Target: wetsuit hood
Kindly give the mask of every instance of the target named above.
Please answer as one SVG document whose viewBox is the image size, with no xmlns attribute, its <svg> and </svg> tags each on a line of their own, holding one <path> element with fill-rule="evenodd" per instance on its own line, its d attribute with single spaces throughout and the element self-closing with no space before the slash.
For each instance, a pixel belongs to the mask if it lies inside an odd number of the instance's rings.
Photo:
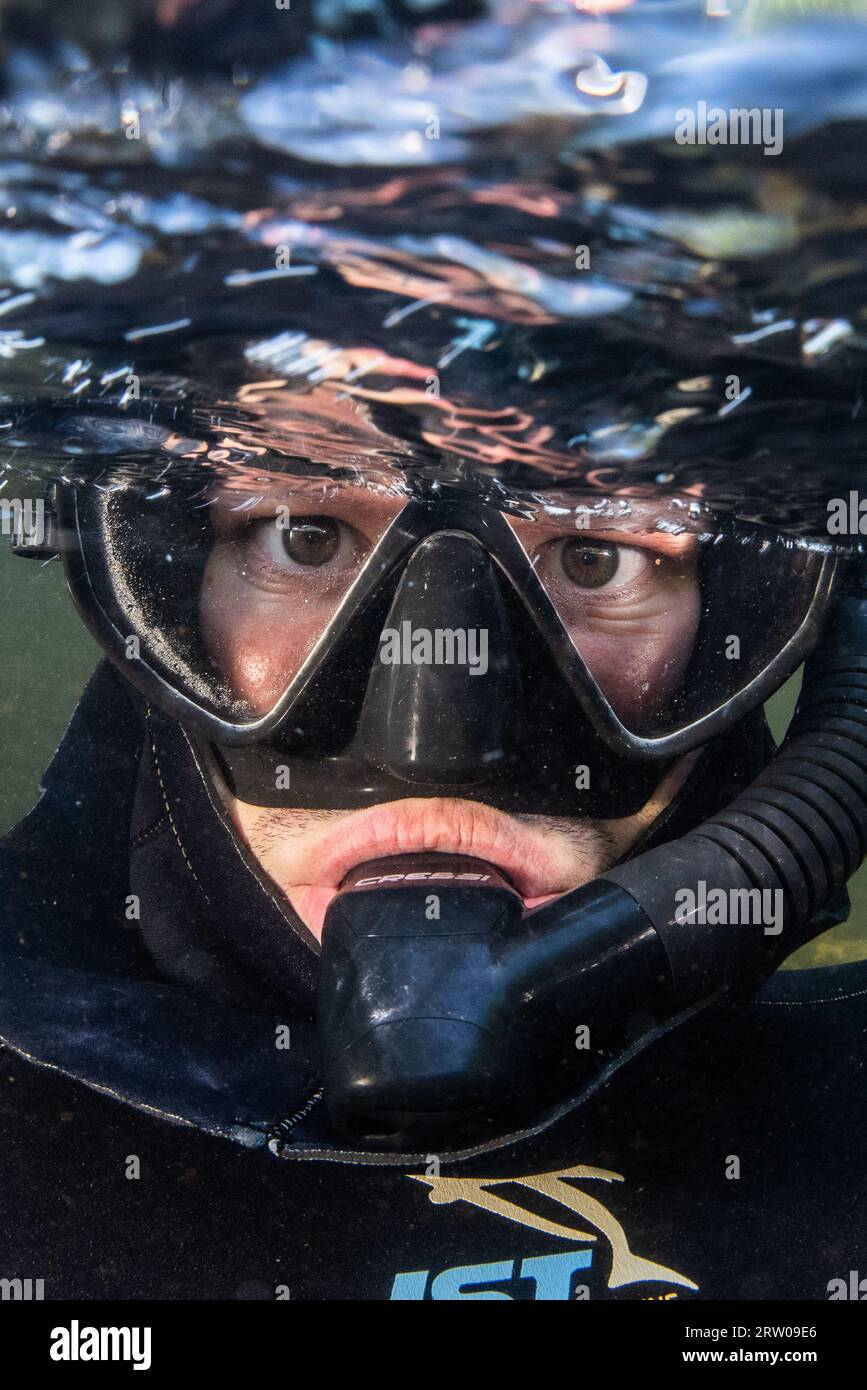
<svg viewBox="0 0 867 1390">
<path fill-rule="evenodd" d="M 2 1038 L 14 1051 L 142 1109 L 256 1147 L 276 1138 L 299 1156 L 339 1154 L 319 1094 L 319 1070 L 313 1020 L 319 964 L 316 943 L 240 846 L 181 726 L 147 707 L 105 664 L 95 672 L 44 780 L 40 801 L 6 838 L 0 859 L 6 913 L 3 921 Z M 763 720 L 756 721 L 749 737 L 725 738 L 726 747 L 709 746 L 682 792 L 635 850 L 680 834 L 729 799 L 756 774 L 770 747 Z M 406 1154 L 378 1154 L 377 1161 L 407 1162 Z"/>
</svg>

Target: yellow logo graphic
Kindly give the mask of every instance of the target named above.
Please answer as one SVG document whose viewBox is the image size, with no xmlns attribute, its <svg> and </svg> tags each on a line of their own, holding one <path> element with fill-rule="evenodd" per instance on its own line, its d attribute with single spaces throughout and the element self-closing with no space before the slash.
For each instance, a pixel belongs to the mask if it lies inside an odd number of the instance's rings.
<svg viewBox="0 0 867 1390">
<path fill-rule="evenodd" d="M 566 1169 L 520 1177 L 500 1178 L 429 1177 L 412 1174 L 407 1176 L 430 1187 L 429 1200 L 437 1206 L 465 1202 L 524 1226 L 569 1241 L 584 1240 L 595 1244 L 599 1231 L 612 1247 L 612 1262 L 608 1280 L 608 1289 L 618 1289 L 641 1282 L 652 1281 L 674 1285 L 695 1291 L 699 1286 L 675 1271 L 633 1253 L 621 1224 L 598 1200 L 572 1184 L 590 1179 L 606 1182 L 623 1182 L 623 1175 L 587 1165 L 577 1165 Z M 529 1190 L 572 1212 L 596 1230 L 587 1230 L 542 1216 L 495 1189 L 516 1185 Z"/>
</svg>

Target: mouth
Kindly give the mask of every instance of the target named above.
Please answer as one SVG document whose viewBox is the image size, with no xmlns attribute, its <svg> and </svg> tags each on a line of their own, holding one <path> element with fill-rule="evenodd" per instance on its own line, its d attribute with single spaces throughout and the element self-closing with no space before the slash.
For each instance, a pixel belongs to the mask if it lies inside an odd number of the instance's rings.
<svg viewBox="0 0 867 1390">
<path fill-rule="evenodd" d="M 559 834 L 481 804 L 450 798 L 413 798 L 346 814 L 333 824 L 305 836 L 304 883 L 283 884 L 289 900 L 314 933 L 319 937 L 327 910 L 345 876 L 357 866 L 372 860 L 429 853 L 459 855 L 484 861 L 494 866 L 510 881 L 529 910 L 579 885 L 596 872 L 595 838 L 590 827 L 582 827 L 587 839 L 583 846 L 575 835 Z M 279 882 L 279 862 L 267 866 Z"/>
</svg>

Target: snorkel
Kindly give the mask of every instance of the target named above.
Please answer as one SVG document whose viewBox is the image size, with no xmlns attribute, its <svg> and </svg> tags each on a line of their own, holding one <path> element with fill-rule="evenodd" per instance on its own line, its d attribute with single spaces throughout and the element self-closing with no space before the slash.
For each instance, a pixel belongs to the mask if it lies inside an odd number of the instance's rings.
<svg viewBox="0 0 867 1390">
<path fill-rule="evenodd" d="M 795 717 L 775 757 L 749 788 L 723 810 L 680 838 L 647 851 L 558 900 L 523 915 L 521 900 L 498 871 L 483 862 L 435 856 L 370 863 L 353 870 L 328 911 L 322 942 L 319 1024 L 326 1100 L 334 1126 L 345 1142 L 375 1148 L 415 1151 L 463 1148 L 537 1123 L 567 1100 L 596 1087 L 620 1063 L 699 1010 L 727 996 L 749 995 L 791 953 L 822 930 L 816 917 L 863 860 L 867 838 L 867 584 L 862 560 L 836 605 L 819 645 L 808 659 Z M 770 922 L 759 909 L 769 893 L 782 905 L 781 917 Z M 702 911 L 712 893 L 715 901 L 759 910 Z"/>
</svg>

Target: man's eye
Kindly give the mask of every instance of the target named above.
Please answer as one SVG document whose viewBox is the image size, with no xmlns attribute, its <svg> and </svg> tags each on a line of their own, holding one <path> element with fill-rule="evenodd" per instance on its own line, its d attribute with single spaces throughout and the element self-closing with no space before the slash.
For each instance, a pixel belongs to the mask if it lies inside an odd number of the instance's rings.
<svg viewBox="0 0 867 1390">
<path fill-rule="evenodd" d="M 566 538 L 559 545 L 558 564 L 566 579 L 572 584 L 583 589 L 601 589 L 617 581 L 618 587 L 628 583 L 643 573 L 646 561 L 640 550 L 597 539 Z"/>
<path fill-rule="evenodd" d="M 274 517 L 253 520 L 239 535 L 237 556 L 242 572 L 252 580 L 285 585 L 303 583 L 307 594 L 313 593 L 309 585 L 329 586 L 351 580 L 363 564 L 371 548 L 367 538 L 353 526 L 339 517 L 326 514 L 311 514 L 288 518 Z"/>
<path fill-rule="evenodd" d="M 614 545 L 591 540 L 568 539 L 562 543 L 560 561 L 564 574 L 572 583 L 584 588 L 597 589 L 610 582 L 617 573 L 619 561 L 618 548 Z"/>
<path fill-rule="evenodd" d="M 313 516 L 293 521 L 281 534 L 286 555 L 296 564 L 309 567 L 320 567 L 332 561 L 339 551 L 341 540 L 341 523 L 330 516 Z"/>
</svg>

